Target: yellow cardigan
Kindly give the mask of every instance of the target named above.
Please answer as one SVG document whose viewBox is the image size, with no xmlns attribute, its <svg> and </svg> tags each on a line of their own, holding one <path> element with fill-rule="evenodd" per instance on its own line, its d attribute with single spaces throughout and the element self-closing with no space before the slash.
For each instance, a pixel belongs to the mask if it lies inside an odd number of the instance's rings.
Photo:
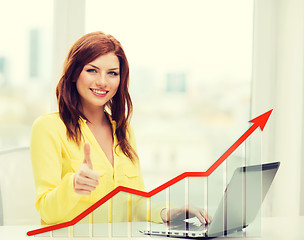
<svg viewBox="0 0 304 240">
<path fill-rule="evenodd" d="M 74 142 L 67 139 L 66 132 L 66 128 L 58 112 L 44 115 L 38 118 L 33 124 L 30 147 L 33 171 L 36 189 L 36 208 L 40 215 L 42 224 L 55 224 L 69 221 L 73 219 L 114 189 L 119 186 L 123 186 L 144 191 L 144 186 L 138 159 L 133 163 L 124 155 L 119 147 L 114 150 L 117 143 L 117 139 L 115 133 L 116 122 L 111 120 L 113 130 L 114 144 L 113 152 L 114 156 L 114 168 L 110 163 L 84 120 L 80 119 L 80 125 L 84 140 L 79 146 Z M 102 205 L 94 211 L 91 220 L 101 222 L 140 221 L 149 221 L 162 222 L 160 212 L 164 205 L 160 204 L 152 207 L 151 216 L 149 206 L 147 206 L 147 199 L 121 192 L 112 199 Z M 75 193 L 73 183 L 75 173 L 79 170 L 84 158 L 83 146 L 85 142 L 89 142 L 91 149 L 91 158 L 93 165 L 93 170 L 100 174 L 99 185 L 89 196 L 85 196 Z M 137 150 L 133 131 L 130 125 L 127 130 L 127 138 L 132 147 Z"/>
</svg>

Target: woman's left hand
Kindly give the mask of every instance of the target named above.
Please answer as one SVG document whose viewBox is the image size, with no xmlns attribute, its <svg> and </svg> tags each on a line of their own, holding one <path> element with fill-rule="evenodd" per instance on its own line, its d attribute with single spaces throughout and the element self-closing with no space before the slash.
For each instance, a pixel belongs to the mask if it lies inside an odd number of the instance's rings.
<svg viewBox="0 0 304 240">
<path fill-rule="evenodd" d="M 193 206 L 185 206 L 180 208 L 165 209 L 167 208 L 162 209 L 161 213 L 161 217 L 164 222 L 167 222 L 179 220 L 185 220 L 186 218 L 197 217 L 201 223 L 207 224 L 211 222 L 212 220 L 211 216 L 208 215 L 206 210 L 202 208 L 198 208 Z"/>
</svg>

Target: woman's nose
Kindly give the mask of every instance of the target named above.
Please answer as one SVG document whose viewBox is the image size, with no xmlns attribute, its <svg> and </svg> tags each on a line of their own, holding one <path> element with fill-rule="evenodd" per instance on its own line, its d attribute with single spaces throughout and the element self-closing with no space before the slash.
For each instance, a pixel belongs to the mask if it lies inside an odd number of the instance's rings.
<svg viewBox="0 0 304 240">
<path fill-rule="evenodd" d="M 106 74 L 103 73 L 102 72 L 96 80 L 96 85 L 101 86 L 105 86 L 106 84 Z"/>
</svg>

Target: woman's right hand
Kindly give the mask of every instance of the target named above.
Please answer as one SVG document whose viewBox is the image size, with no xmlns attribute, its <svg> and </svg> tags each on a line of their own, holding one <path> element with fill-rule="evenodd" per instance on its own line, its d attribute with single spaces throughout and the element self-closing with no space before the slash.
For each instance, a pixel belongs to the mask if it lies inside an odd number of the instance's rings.
<svg viewBox="0 0 304 240">
<path fill-rule="evenodd" d="M 99 183 L 99 175 L 97 172 L 93 171 L 93 166 L 90 157 L 90 145 L 87 143 L 85 143 L 84 148 L 84 160 L 78 172 L 76 172 L 74 179 L 74 188 L 75 192 L 81 195 L 90 195 L 93 190 L 95 190 Z"/>
<path fill-rule="evenodd" d="M 203 224 L 208 224 L 212 222 L 212 217 L 208 215 L 206 210 L 202 208 L 194 207 L 196 206 L 188 205 L 190 206 L 186 206 L 179 208 L 175 208 L 169 209 L 165 208 L 161 210 L 161 217 L 163 221 L 163 222 L 167 222 L 179 220 L 185 220 L 185 218 L 188 218 L 197 217 L 199 221 Z"/>
</svg>

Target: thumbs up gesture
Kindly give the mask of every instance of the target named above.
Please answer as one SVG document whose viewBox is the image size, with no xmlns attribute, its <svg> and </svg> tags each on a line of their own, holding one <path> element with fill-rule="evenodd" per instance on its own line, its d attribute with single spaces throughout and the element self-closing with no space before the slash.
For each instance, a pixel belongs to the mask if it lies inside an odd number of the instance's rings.
<svg viewBox="0 0 304 240">
<path fill-rule="evenodd" d="M 85 143 L 84 148 L 84 160 L 78 172 L 76 172 L 74 179 L 74 188 L 75 192 L 81 195 L 90 195 L 91 192 L 98 186 L 99 182 L 99 175 L 97 172 L 93 171 L 93 166 L 90 157 L 90 145 L 87 143 Z"/>
</svg>

